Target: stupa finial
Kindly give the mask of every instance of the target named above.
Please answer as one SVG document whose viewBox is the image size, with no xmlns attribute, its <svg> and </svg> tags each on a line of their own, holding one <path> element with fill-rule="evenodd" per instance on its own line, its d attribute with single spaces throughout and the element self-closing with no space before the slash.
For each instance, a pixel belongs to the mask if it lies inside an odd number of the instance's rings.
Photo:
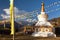
<svg viewBox="0 0 60 40">
<path fill-rule="evenodd" d="M 44 2 L 42 2 L 41 6 L 42 4 L 41 12 L 42 12 L 46 11 L 44 9 Z"/>
</svg>

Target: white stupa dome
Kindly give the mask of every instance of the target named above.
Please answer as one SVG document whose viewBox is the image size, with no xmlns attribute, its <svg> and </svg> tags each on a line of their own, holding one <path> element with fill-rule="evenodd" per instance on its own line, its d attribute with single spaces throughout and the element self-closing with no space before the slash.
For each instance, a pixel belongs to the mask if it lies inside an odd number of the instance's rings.
<svg viewBox="0 0 60 40">
<path fill-rule="evenodd" d="M 38 16 L 38 21 L 35 26 L 51 26 L 53 25 L 49 22 L 48 21 L 48 16 L 45 12 L 44 7 L 44 3 L 42 3 L 41 14 L 38 15 L 37 18 Z"/>
<path fill-rule="evenodd" d="M 48 19 L 48 15 L 46 14 L 44 13 L 46 12 L 43 12 L 44 14 L 40 13 L 42 14 L 38 15 L 38 20 L 40 21 L 44 21 L 42 20 L 47 21 Z"/>
</svg>

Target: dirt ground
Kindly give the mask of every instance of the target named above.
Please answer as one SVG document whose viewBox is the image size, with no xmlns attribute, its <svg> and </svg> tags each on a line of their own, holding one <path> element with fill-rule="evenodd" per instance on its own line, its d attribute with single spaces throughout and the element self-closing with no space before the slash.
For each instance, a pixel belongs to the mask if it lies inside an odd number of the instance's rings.
<svg viewBox="0 0 60 40">
<path fill-rule="evenodd" d="M 30 35 L 15 35 L 15 40 L 60 40 L 60 37 L 55 37 L 57 38 L 51 37 L 47 37 L 49 38 L 45 37 L 46 38 L 38 37 L 33 37 Z M 0 40 L 13 40 L 13 36 L 9 35 L 0 35 Z"/>
</svg>

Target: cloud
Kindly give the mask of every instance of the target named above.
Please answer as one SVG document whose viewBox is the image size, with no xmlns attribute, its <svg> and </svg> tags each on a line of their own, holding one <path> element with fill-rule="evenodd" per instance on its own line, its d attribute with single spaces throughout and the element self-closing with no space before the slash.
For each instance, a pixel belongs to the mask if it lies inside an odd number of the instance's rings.
<svg viewBox="0 0 60 40">
<path fill-rule="evenodd" d="M 30 22 L 37 22 L 37 20 L 35 19 L 28 19 L 25 21 Z"/>
<path fill-rule="evenodd" d="M 1 14 L 2 18 L 5 19 L 9 19 L 11 17 L 8 15 Z"/>
<path fill-rule="evenodd" d="M 24 10 L 20 10 L 16 7 L 14 7 L 14 15 L 16 20 L 22 20 L 27 19 L 25 20 L 29 19 L 33 19 L 36 15 L 36 12 L 28 12 Z M 8 7 L 7 9 L 3 9 L 3 11 L 7 14 L 1 14 L 1 17 L 4 19 L 9 19 L 10 17 L 10 12 Z"/>
<path fill-rule="evenodd" d="M 8 8 L 7 9 L 3 9 L 3 10 L 8 16 L 10 13 L 10 12 Z"/>
</svg>

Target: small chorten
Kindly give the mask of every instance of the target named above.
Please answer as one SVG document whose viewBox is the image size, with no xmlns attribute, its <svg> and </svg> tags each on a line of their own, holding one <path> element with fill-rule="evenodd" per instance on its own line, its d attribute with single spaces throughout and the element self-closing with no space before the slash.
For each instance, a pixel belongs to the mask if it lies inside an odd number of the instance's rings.
<svg viewBox="0 0 60 40">
<path fill-rule="evenodd" d="M 49 22 L 48 21 L 48 16 L 45 12 L 44 5 L 44 3 L 42 3 L 41 14 L 38 15 L 38 21 L 35 26 L 36 26 L 35 31 L 32 35 L 32 36 L 37 37 L 56 37 L 56 35 L 54 34 L 55 30 L 55 29 L 51 23 Z"/>
</svg>

